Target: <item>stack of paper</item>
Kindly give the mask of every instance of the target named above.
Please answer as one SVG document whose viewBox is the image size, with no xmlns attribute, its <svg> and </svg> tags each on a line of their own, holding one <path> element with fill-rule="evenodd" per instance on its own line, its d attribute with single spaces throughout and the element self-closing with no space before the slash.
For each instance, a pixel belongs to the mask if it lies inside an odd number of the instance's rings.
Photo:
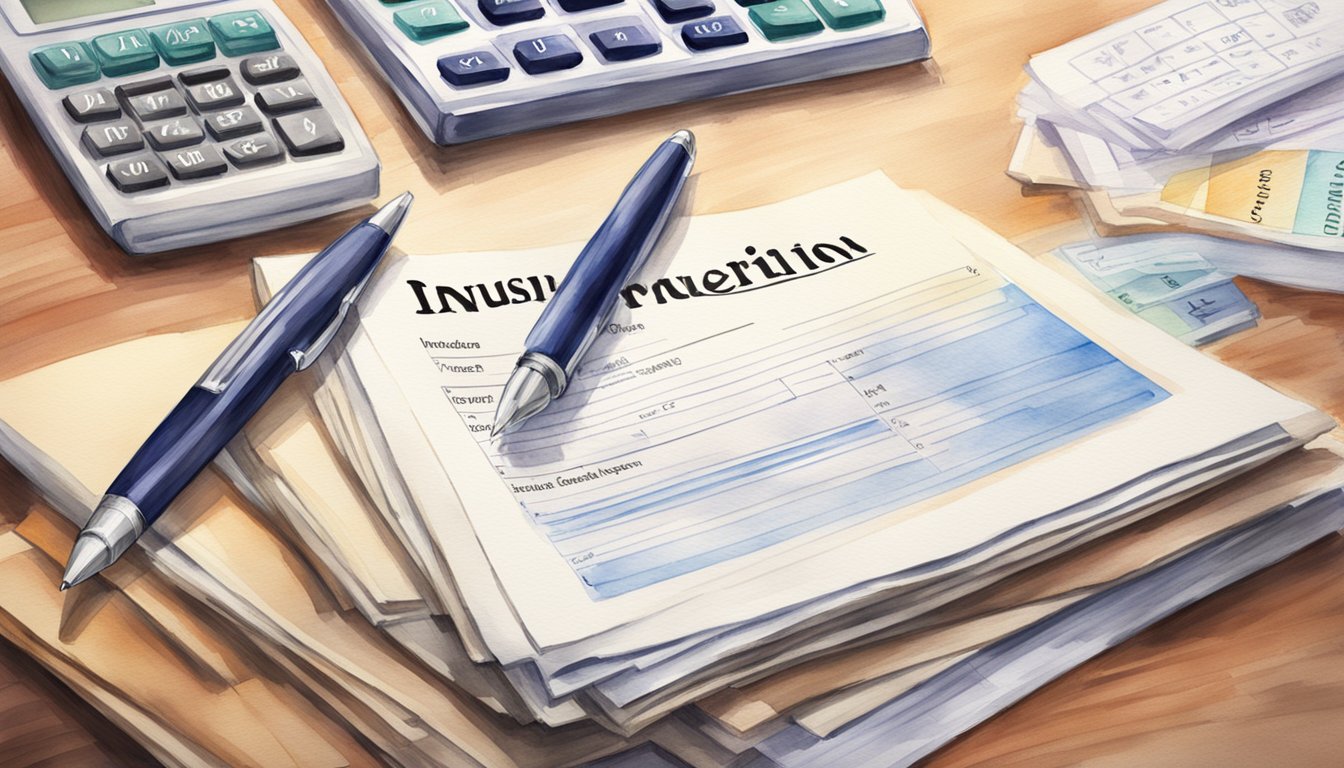
<svg viewBox="0 0 1344 768">
<path fill-rule="evenodd" d="M 468 645 L 499 665 L 537 718 L 549 707 L 629 733 L 716 690 L 909 627 L 949 602 L 1153 511 L 1181 494 L 1260 461 L 1329 427 L 1327 420 L 1132 323 L 1121 323 L 997 238 L 945 209 L 871 177 L 764 210 L 697 218 L 663 250 L 646 278 L 626 289 L 623 306 L 585 363 L 568 398 L 498 446 L 487 439 L 497 394 L 542 303 L 557 283 L 574 249 L 401 258 L 372 288 L 341 356 L 325 363 L 340 394 L 326 400 L 327 425 L 390 526 L 425 530 L 430 547 L 414 559 L 453 587 L 443 602 Z M 258 262 L 261 285 L 274 289 L 303 263 L 299 258 Z M 1269 410 L 1239 425 L 1205 409 L 1260 400 Z M 1132 439 L 1146 446 L 1117 460 L 1103 453 Z M 1163 388 L 1136 361 L 1162 370 Z"/>
<path fill-rule="evenodd" d="M 880 754 L 883 765 L 913 761 L 1064 671 L 1174 610 L 1344 525 L 1344 464 L 1333 445 L 1299 447 L 1331 427 L 1330 419 L 1204 357 L 1135 318 L 1105 305 L 960 214 L 875 175 L 767 208 L 683 221 L 635 285 L 563 399 L 498 446 L 486 440 L 496 395 L 526 333 L 575 251 L 573 246 L 521 253 L 396 257 L 314 376 L 291 379 L 217 463 L 243 498 L 206 472 L 119 567 L 63 599 L 53 588 L 71 536 L 119 465 L 238 329 L 237 324 L 136 340 L 0 382 L 0 448 L 66 520 L 39 506 L 0 539 L 0 570 L 25 587 L 0 594 L 0 628 L 171 764 L 363 764 L 373 757 L 399 765 L 847 765 Z M 303 263 L 299 257 L 258 261 L 258 291 L 265 296 Z M 173 665 L 174 699 L 142 665 L 166 656 Z M 199 717 L 178 723 L 178 700 L 197 690 Z M 266 728 L 230 714 L 236 695 Z M 71 601 L 108 594 L 80 620 Z"/>
<path fill-rule="evenodd" d="M 1028 67 L 1032 80 L 1019 99 L 1025 126 L 1008 172 L 1023 182 L 1082 188 L 1102 222 L 1129 226 L 1179 225 L 1227 236 L 1263 240 L 1312 249 L 1344 251 L 1340 193 L 1344 186 L 1344 134 L 1339 127 L 1344 105 L 1344 5 L 1290 0 L 1168 0 L 1145 12 L 1033 58 Z"/>
<path fill-rule="evenodd" d="M 1187 344 L 1197 346 L 1254 326 L 1259 315 L 1258 309 L 1232 281 L 1233 273 L 1220 271 L 1196 251 L 1167 249 L 1160 237 L 1151 241 L 1146 238 L 1130 238 L 1122 242 L 1102 240 L 1061 246 L 1055 253 L 1073 267 L 1092 287 L 1132 313 Z"/>
</svg>

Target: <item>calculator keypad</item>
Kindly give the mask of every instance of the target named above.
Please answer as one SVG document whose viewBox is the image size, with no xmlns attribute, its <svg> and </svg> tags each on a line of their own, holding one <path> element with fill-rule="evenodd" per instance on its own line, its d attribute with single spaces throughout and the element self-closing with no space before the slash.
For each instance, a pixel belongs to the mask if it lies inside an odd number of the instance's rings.
<svg viewBox="0 0 1344 768">
<path fill-rule="evenodd" d="M 679 55 L 704 55 L 749 43 L 754 35 L 768 43 L 784 43 L 828 30 L 845 31 L 880 23 L 886 16 L 881 0 L 364 0 L 378 8 L 405 37 L 421 45 L 435 45 L 445 48 L 435 61 L 442 80 L 455 89 L 480 89 L 508 81 L 514 68 L 521 69 L 525 76 L 545 77 L 553 73 L 578 68 L 591 73 L 588 59 L 608 67 L 661 56 L 670 42 Z M 477 34 L 462 36 L 467 41 L 454 46 L 451 36 L 475 26 Z M 496 36 L 492 41 L 482 41 L 480 32 Z M 624 5 L 629 13 L 615 10 Z"/>
<path fill-rule="evenodd" d="M 288 156 L 298 159 L 334 154 L 345 150 L 345 140 L 293 58 L 281 50 L 274 30 L 259 11 L 243 11 L 149 27 L 120 30 L 85 40 L 41 46 L 29 52 L 29 60 L 43 82 L 54 91 L 113 77 L 114 81 L 65 93 L 60 101 L 89 156 L 101 165 L 112 188 L 131 195 L 280 163 Z M 448 11 L 443 15 L 467 24 L 442 0 L 433 0 Z M 162 66 L 183 68 L 164 72 Z"/>
</svg>

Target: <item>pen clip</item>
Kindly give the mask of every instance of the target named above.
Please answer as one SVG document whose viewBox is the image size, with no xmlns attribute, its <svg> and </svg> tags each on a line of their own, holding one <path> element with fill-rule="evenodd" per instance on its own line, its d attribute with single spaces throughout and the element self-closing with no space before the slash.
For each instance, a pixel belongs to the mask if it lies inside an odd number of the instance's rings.
<svg viewBox="0 0 1344 768">
<path fill-rule="evenodd" d="M 347 314 L 372 277 L 373 272 L 371 271 L 343 297 L 339 305 L 335 316 L 321 334 L 303 350 L 291 350 L 289 354 L 295 363 L 296 371 L 302 371 L 311 366 L 336 336 Z"/>
</svg>

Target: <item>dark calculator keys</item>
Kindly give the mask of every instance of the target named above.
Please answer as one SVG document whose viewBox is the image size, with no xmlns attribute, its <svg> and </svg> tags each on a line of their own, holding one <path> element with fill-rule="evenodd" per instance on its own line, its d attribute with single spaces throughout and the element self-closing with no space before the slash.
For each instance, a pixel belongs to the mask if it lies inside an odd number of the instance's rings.
<svg viewBox="0 0 1344 768">
<path fill-rule="evenodd" d="M 625 61 L 655 55 L 661 51 L 661 41 L 650 31 L 641 25 L 626 25 L 597 31 L 590 35 L 591 41 L 605 59 L 609 61 Z"/>
<path fill-rule="evenodd" d="M 729 16 L 721 16 L 689 23 L 683 26 L 681 32 L 683 40 L 689 48 L 699 51 L 744 44 L 748 41 L 748 36 L 735 19 Z"/>
<path fill-rule="evenodd" d="M 219 109 L 239 106 L 245 104 L 245 96 L 231 77 L 187 87 L 187 95 L 193 106 L 199 113 Z"/>
<path fill-rule="evenodd" d="M 119 191 L 130 193 L 167 185 L 169 180 L 166 170 L 158 159 L 150 155 L 145 155 L 116 160 L 107 165 L 106 174 Z"/>
<path fill-rule="evenodd" d="M 185 114 L 187 110 L 186 104 L 181 95 L 174 88 L 130 97 L 126 102 L 128 110 L 142 121 L 149 121 L 173 117 Z"/>
<path fill-rule="evenodd" d="M 618 4 L 624 0 L 558 0 L 559 5 L 565 10 L 571 12 L 581 11 Z"/>
<path fill-rule="evenodd" d="M 252 134 L 262 129 L 262 120 L 256 110 L 249 106 L 239 107 L 209 114 L 204 117 L 206 127 L 212 137 L 217 140 L 225 140 Z"/>
<path fill-rule="evenodd" d="M 436 64 L 443 78 L 450 84 L 457 87 L 463 87 L 504 81 L 509 77 L 509 65 L 492 51 L 481 50 L 472 52 L 441 57 Z"/>
<path fill-rule="evenodd" d="M 482 13 L 491 23 L 503 26 L 542 18 L 546 12 L 540 0 L 478 0 L 478 5 Z"/>
<path fill-rule="evenodd" d="M 325 154 L 339 151 L 344 148 L 344 142 L 330 117 L 324 110 L 314 111 L 275 118 L 274 123 L 277 131 L 291 153 L 297 157 Z"/>
<path fill-rule="evenodd" d="M 235 167 L 242 169 L 250 168 L 271 163 L 284 157 L 278 140 L 268 135 L 260 135 L 236 140 L 224 146 L 224 154 Z"/>
<path fill-rule="evenodd" d="M 143 147 L 144 143 L 140 130 L 136 123 L 128 119 L 122 119 L 115 122 L 90 126 L 83 132 L 83 143 L 95 154 L 103 157 L 135 151 Z"/>
<path fill-rule="evenodd" d="M 180 180 L 186 180 L 209 177 L 224 173 L 227 169 L 225 162 L 213 145 L 206 144 L 202 146 L 171 151 L 163 154 L 174 177 Z"/>
<path fill-rule="evenodd" d="M 258 105 L 269 114 L 282 114 L 318 106 L 320 102 L 306 82 L 300 78 L 292 81 L 263 87 L 257 92 L 256 99 Z"/>
<path fill-rule="evenodd" d="M 204 132 L 192 117 L 185 116 L 146 125 L 145 134 L 153 148 L 160 151 L 179 148 L 196 144 L 204 140 Z"/>
<path fill-rule="evenodd" d="M 132 97 L 152 92 L 173 89 L 173 81 L 171 76 L 165 75 L 116 86 L 116 95 L 123 100 L 127 100 Z"/>
<path fill-rule="evenodd" d="M 526 72 L 533 75 L 568 69 L 578 66 L 582 60 L 582 55 L 574 43 L 568 38 L 562 35 L 552 35 L 520 41 L 514 48 L 514 55 Z"/>
<path fill-rule="evenodd" d="M 669 23 L 679 23 L 705 17 L 711 15 L 715 9 L 714 3 L 710 0 L 654 0 L 654 4 L 659 14 L 663 20 Z"/>
<path fill-rule="evenodd" d="M 259 85 L 270 84 L 292 79 L 299 75 L 299 69 L 292 57 L 284 54 L 270 54 L 243 59 L 240 69 L 244 80 L 253 85 Z"/>
<path fill-rule="evenodd" d="M 87 123 L 113 119 L 121 117 L 121 109 L 111 90 L 106 88 L 96 88 L 68 94 L 62 102 L 68 114 L 79 123 Z"/>
<path fill-rule="evenodd" d="M 204 67 L 181 72 L 178 77 L 183 86 L 190 86 L 224 79 L 230 76 L 230 70 L 224 67 Z"/>
</svg>

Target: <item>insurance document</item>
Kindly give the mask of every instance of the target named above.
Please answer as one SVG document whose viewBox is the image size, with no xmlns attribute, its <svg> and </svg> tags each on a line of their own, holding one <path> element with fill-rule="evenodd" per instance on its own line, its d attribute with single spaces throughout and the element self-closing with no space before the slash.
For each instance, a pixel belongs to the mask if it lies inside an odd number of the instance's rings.
<svg viewBox="0 0 1344 768">
<path fill-rule="evenodd" d="M 1002 266 L 954 238 L 914 197 L 878 174 L 771 207 L 683 220 L 621 296 L 618 308 L 561 399 L 499 442 L 488 439 L 497 399 L 532 324 L 563 278 L 578 245 L 523 252 L 404 257 L 380 276 L 360 310 L 360 325 L 412 409 L 419 432 L 442 463 L 471 525 L 460 535 L 477 537 L 500 589 L 538 649 L 571 643 L 621 628 L 622 652 L 774 612 L 902 571 L 931 573 L 970 556 L 981 557 L 1078 520 L 1088 499 L 1271 425 L 1287 424 L 1297 438 L 1330 425 L 1314 411 L 1109 313 L 1064 282 L 1050 301 L 1005 277 Z M 1057 277 L 1002 243 L 1053 288 Z"/>
</svg>

